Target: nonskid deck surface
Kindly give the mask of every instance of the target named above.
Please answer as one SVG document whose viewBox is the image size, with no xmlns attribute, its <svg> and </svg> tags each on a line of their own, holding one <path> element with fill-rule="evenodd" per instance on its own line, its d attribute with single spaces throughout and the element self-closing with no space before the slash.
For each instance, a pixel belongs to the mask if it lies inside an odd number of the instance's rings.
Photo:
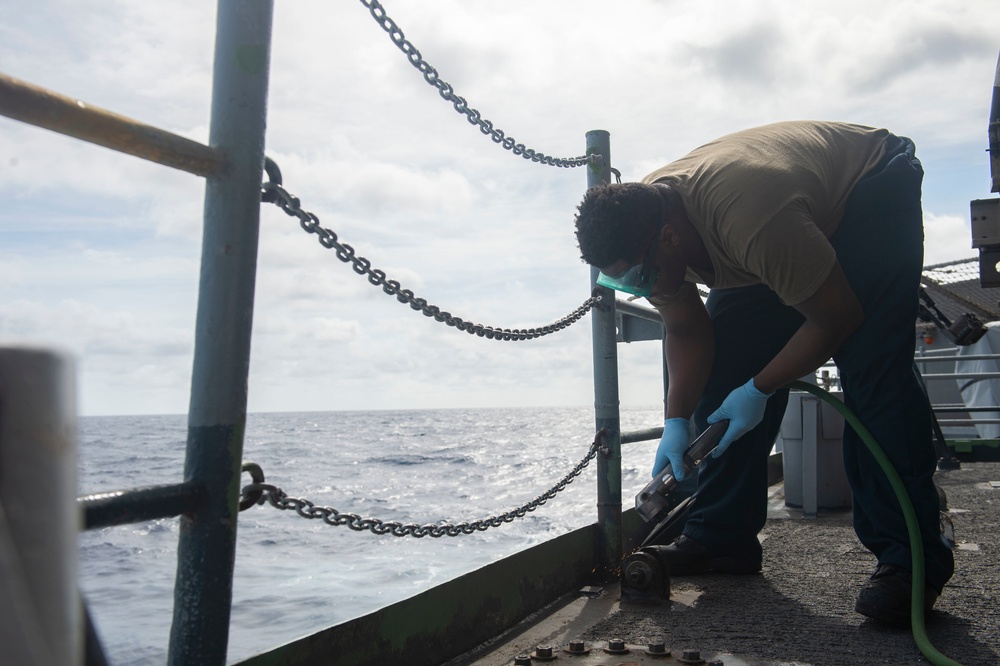
<svg viewBox="0 0 1000 666">
<path fill-rule="evenodd" d="M 769 519 L 762 534 L 764 557 L 762 574 L 749 576 L 715 575 L 675 577 L 671 582 L 672 601 L 659 607 L 621 603 L 617 586 L 591 588 L 560 610 L 517 633 L 486 655 L 455 662 L 494 666 L 513 664 L 516 656 L 535 654 L 539 645 L 552 647 L 556 664 L 594 665 L 699 663 L 686 657 L 720 661 L 728 666 L 756 664 L 927 664 L 909 631 L 883 627 L 853 611 L 858 589 L 874 570 L 875 560 L 854 536 L 849 512 L 821 512 L 817 519 L 803 519 L 800 512 L 785 508 L 781 484 L 771 488 Z M 1000 463 L 965 463 L 959 470 L 938 472 L 936 479 L 946 493 L 956 539 L 956 571 L 927 620 L 928 637 L 936 649 L 965 666 L 1000 664 Z M 672 654 L 668 657 L 647 655 L 648 645 L 661 641 Z M 583 640 L 588 653 L 575 654 L 565 651 L 571 641 Z M 621 641 L 628 652 L 608 653 L 609 641 Z M 550 663 L 534 658 L 532 664 Z"/>
</svg>

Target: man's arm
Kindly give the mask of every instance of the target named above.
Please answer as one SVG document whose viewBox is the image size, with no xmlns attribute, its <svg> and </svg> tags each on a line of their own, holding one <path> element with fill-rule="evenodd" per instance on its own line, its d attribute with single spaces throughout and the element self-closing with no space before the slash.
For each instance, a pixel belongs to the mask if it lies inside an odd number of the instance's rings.
<svg viewBox="0 0 1000 666">
<path fill-rule="evenodd" d="M 669 373 L 669 382 L 666 405 L 666 418 L 691 417 L 707 382 L 714 356 L 714 335 L 711 320 L 695 286 L 690 283 L 684 283 L 677 294 L 666 304 L 656 306 L 665 327 L 664 351 Z"/>
<path fill-rule="evenodd" d="M 839 264 L 835 263 L 833 269 L 817 291 L 803 302 L 795 306 L 805 317 L 805 321 L 776 356 L 753 378 L 730 393 L 719 408 L 708 417 L 708 422 L 713 423 L 726 419 L 730 424 L 712 456 L 718 457 L 723 454 L 730 444 L 760 423 L 770 394 L 788 383 L 814 371 L 829 359 L 863 322 L 863 309 L 847 281 Z"/>
<path fill-rule="evenodd" d="M 753 379 L 755 387 L 763 393 L 769 394 L 781 387 L 814 371 L 832 357 L 845 341 L 860 327 L 864 317 L 861 305 L 849 284 L 838 262 L 815 294 L 794 307 L 805 316 L 805 321 L 780 352 Z"/>
</svg>

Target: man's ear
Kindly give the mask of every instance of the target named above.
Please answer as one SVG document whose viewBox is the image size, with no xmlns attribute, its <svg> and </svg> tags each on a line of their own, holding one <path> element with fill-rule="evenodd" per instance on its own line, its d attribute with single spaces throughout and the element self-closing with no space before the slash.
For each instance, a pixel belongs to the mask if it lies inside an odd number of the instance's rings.
<svg viewBox="0 0 1000 666">
<path fill-rule="evenodd" d="M 676 246 L 680 244 L 680 236 L 677 229 L 673 224 L 668 222 L 662 226 L 659 235 L 659 239 L 661 243 L 664 243 L 670 246 Z"/>
</svg>

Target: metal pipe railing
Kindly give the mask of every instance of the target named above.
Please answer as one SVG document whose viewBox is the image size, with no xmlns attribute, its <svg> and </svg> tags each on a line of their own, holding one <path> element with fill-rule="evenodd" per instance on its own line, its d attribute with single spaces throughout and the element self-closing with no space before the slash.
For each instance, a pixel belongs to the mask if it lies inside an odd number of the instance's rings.
<svg viewBox="0 0 1000 666">
<path fill-rule="evenodd" d="M 615 293 L 611 290 L 596 285 L 598 270 L 591 267 L 591 290 L 597 290 L 602 299 L 592 310 L 593 363 L 595 396 L 595 420 L 597 430 L 604 429 L 607 433 L 604 441 L 607 453 L 597 456 L 597 520 L 601 536 L 598 548 L 598 566 L 603 575 L 612 574 L 620 564 L 623 552 L 622 525 L 621 442 L 618 380 L 617 338 Z M 588 156 L 599 155 L 601 159 L 591 161 L 587 167 L 588 189 L 611 181 L 610 134 L 603 130 L 593 130 L 586 134 L 586 152 Z"/>
<path fill-rule="evenodd" d="M 993 360 L 1000 360 L 1000 355 L 994 354 L 981 354 L 977 355 L 968 355 L 962 356 L 958 355 L 944 356 L 918 356 L 914 359 L 917 363 L 931 362 L 962 361 Z"/>
<path fill-rule="evenodd" d="M 641 319 L 659 324 L 662 324 L 662 320 L 658 312 L 648 307 L 642 306 L 626 300 L 616 299 L 616 308 L 617 312 Z"/>
<path fill-rule="evenodd" d="M 980 380 L 991 379 L 1000 379 L 1000 372 L 986 372 L 982 373 L 948 373 L 926 374 L 922 374 L 924 381 L 933 380 L 947 380 L 970 379 Z"/>
<path fill-rule="evenodd" d="M 0 114 L 16 120 L 203 177 L 224 175 L 227 170 L 227 161 L 221 151 L 169 132 L 102 109 L 0 73 Z"/>
<path fill-rule="evenodd" d="M 653 440 L 658 440 L 662 437 L 663 427 L 650 428 L 627 432 L 621 434 L 621 444 L 628 444 Z"/>
<path fill-rule="evenodd" d="M 230 169 L 224 178 L 208 178 L 206 186 L 201 264 L 184 479 L 207 490 L 204 508 L 181 517 L 178 544 L 178 565 L 168 659 L 170 666 L 197 664 L 220 666 L 226 663 L 231 607 L 240 479 L 244 439 L 257 256 L 273 6 L 272 0 L 218 0 L 214 63 L 210 143 L 230 158 Z"/>
<path fill-rule="evenodd" d="M 202 486 L 192 483 L 181 483 L 152 486 L 118 491 L 93 494 L 78 498 L 77 503 L 84 516 L 84 530 L 89 530 L 179 516 L 186 513 L 192 513 L 203 508 L 208 494 Z"/>
<path fill-rule="evenodd" d="M 960 403 L 949 403 L 947 404 L 941 404 L 933 405 L 934 411 L 939 412 L 993 412 L 1000 411 L 1000 407 L 994 406 L 966 406 Z"/>
</svg>

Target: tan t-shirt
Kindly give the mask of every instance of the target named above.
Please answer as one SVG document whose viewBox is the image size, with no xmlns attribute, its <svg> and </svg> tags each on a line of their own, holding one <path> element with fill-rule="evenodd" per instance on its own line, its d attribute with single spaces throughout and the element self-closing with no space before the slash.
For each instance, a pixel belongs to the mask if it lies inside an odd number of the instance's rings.
<svg viewBox="0 0 1000 666">
<path fill-rule="evenodd" d="M 787 305 L 796 305 L 814 294 L 835 266 L 836 255 L 828 240 L 839 226 L 848 196 L 857 182 L 883 157 L 888 130 L 846 123 L 803 121 L 777 123 L 730 134 L 698 148 L 682 158 L 659 169 L 642 179 L 642 183 L 670 183 L 680 194 L 689 219 L 703 240 L 714 267 L 713 287 L 724 288 L 766 283 Z M 692 282 L 706 282 L 689 269 L 687 279 Z M 669 299 L 658 298 L 657 305 Z"/>
</svg>

